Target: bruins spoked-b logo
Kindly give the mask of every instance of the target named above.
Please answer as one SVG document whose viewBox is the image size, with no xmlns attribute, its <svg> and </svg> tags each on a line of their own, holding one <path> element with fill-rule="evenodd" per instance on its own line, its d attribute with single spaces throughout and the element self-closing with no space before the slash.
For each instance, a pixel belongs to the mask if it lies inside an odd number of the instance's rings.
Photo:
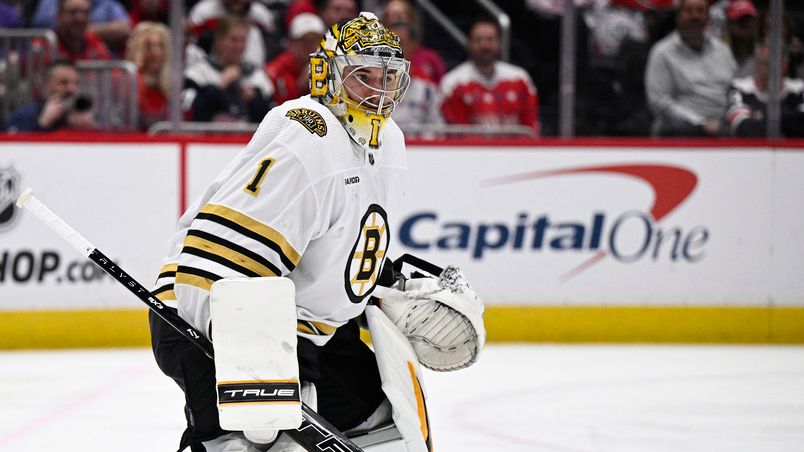
<svg viewBox="0 0 804 452">
<path fill-rule="evenodd" d="M 345 286 L 347 295 L 353 303 L 360 303 L 375 287 L 384 258 L 389 244 L 390 234 L 387 222 L 387 215 L 383 208 L 373 203 L 368 208 L 361 221 L 359 233 L 345 270 Z"/>
<path fill-rule="evenodd" d="M 15 204 L 16 200 L 19 195 L 19 185 L 20 177 L 13 167 L 4 168 L 0 167 L 0 232 L 11 227 L 16 216 L 16 209 Z"/>
</svg>

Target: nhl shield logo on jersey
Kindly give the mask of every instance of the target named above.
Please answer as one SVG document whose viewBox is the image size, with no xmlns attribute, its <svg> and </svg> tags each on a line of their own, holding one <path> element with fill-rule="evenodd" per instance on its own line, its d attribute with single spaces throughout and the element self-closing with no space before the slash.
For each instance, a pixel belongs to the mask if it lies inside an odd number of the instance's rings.
<svg viewBox="0 0 804 452">
<path fill-rule="evenodd" d="M 0 231 L 10 228 L 17 216 L 16 213 L 15 202 L 19 194 L 19 186 L 20 176 L 12 166 L 7 168 L 0 168 Z"/>
<path fill-rule="evenodd" d="M 304 108 L 296 108 L 288 111 L 285 116 L 302 124 L 310 133 L 314 133 L 321 137 L 325 136 L 327 133 L 327 126 L 325 121 L 321 114 L 316 111 Z"/>
<path fill-rule="evenodd" d="M 345 286 L 348 297 L 354 303 L 360 303 L 373 289 L 376 285 L 380 270 L 386 254 L 390 238 L 386 212 L 379 205 L 373 204 L 368 208 L 361 221 L 359 233 L 345 270 Z"/>
</svg>

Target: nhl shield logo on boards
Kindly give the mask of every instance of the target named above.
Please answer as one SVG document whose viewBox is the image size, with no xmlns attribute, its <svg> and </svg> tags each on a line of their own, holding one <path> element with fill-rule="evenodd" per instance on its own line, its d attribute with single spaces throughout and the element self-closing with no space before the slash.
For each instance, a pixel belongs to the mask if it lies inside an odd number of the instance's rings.
<svg viewBox="0 0 804 452">
<path fill-rule="evenodd" d="M 13 224 L 15 219 L 18 217 L 15 202 L 19 195 L 19 191 L 20 174 L 12 167 L 4 168 L 0 167 L 0 232 L 9 229 Z"/>
</svg>

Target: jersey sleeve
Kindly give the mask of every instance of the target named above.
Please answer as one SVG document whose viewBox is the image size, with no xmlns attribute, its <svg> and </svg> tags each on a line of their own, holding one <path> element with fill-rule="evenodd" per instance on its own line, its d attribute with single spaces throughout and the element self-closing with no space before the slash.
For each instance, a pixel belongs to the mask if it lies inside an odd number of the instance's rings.
<svg viewBox="0 0 804 452">
<path fill-rule="evenodd" d="M 241 162 L 199 208 L 188 228 L 178 258 L 174 288 L 180 315 L 201 331 L 208 333 L 209 321 L 208 297 L 211 285 L 215 280 L 232 277 L 284 276 L 294 270 L 308 244 L 321 227 L 317 197 L 309 176 L 295 154 L 279 141 L 273 140 L 262 150 L 244 158 Z"/>
</svg>

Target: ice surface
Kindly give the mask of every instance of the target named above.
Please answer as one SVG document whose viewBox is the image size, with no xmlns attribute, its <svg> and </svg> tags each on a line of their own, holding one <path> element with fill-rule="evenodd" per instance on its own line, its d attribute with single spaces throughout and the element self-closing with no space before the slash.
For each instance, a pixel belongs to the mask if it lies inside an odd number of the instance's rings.
<svg viewBox="0 0 804 452">
<path fill-rule="evenodd" d="M 436 450 L 440 452 L 520 451 L 659 452 L 799 452 L 804 450 L 804 347 L 647 346 L 490 345 L 474 367 L 453 373 L 427 373 L 425 382 Z M 121 350 L 24 352 L 0 352 L 0 452 L 74 451 L 175 451 L 184 426 L 182 394 L 172 381 L 160 373 L 148 349 Z"/>
</svg>

